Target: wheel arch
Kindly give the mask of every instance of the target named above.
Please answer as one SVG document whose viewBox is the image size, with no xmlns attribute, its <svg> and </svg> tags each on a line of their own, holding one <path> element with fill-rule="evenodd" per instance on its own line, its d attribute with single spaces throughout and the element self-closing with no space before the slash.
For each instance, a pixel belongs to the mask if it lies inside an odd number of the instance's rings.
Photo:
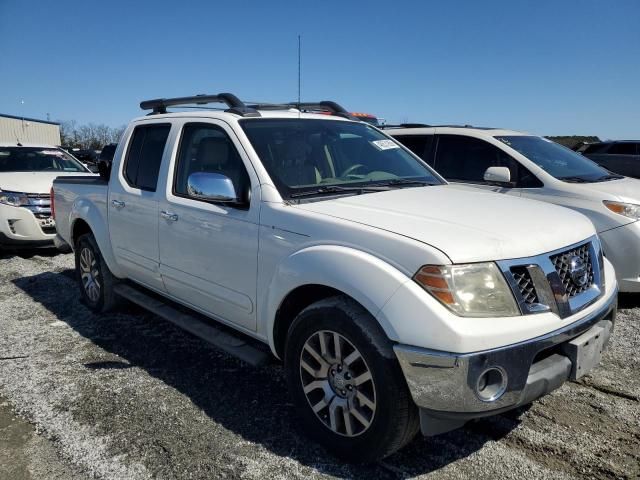
<svg viewBox="0 0 640 480">
<path fill-rule="evenodd" d="M 288 257 L 276 268 L 272 282 L 265 296 L 264 309 L 260 312 L 266 320 L 266 334 L 273 352 L 279 359 L 283 357 L 288 329 L 295 318 L 304 308 L 318 301 L 331 296 L 344 295 L 360 305 L 376 320 L 389 339 L 397 341 L 397 334 L 392 324 L 381 311 L 388 299 L 406 282 L 411 280 L 406 275 L 391 265 L 372 255 L 349 247 L 335 246 L 314 246 L 299 251 Z"/>
<path fill-rule="evenodd" d="M 280 358 L 283 358 L 287 335 L 289 328 L 299 313 L 303 311 L 308 306 L 320 300 L 334 296 L 340 295 L 344 293 L 334 288 L 325 285 L 313 284 L 308 284 L 297 287 L 288 293 L 281 303 L 275 315 L 273 327 L 273 342 L 276 355 Z"/>
<path fill-rule="evenodd" d="M 93 234 L 101 254 L 110 270 L 114 276 L 123 278 L 124 274 L 121 271 L 117 263 L 112 248 L 108 228 L 107 219 L 96 205 L 83 199 L 79 199 L 74 206 L 70 215 L 70 237 L 71 245 L 75 250 L 75 245 L 79 237 L 84 234 L 89 233 Z"/>
</svg>

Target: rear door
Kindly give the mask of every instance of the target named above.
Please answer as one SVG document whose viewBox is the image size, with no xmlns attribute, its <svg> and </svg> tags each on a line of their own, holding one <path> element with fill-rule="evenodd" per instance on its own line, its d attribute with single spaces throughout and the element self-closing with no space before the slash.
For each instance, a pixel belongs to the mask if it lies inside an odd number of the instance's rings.
<svg viewBox="0 0 640 480">
<path fill-rule="evenodd" d="M 108 205 L 110 238 L 115 256 L 128 277 L 146 286 L 159 290 L 164 290 L 159 269 L 158 221 L 158 179 L 171 125 L 165 122 L 153 122 L 136 126 L 131 134 L 118 170 L 118 177 L 110 182 Z"/>
<path fill-rule="evenodd" d="M 179 133 L 179 148 L 170 165 L 167 185 L 160 206 L 159 240 L 161 271 L 168 292 L 176 299 L 214 318 L 252 331 L 256 331 L 256 297 L 260 194 L 259 183 L 248 158 L 234 133 L 224 121 L 209 120 L 205 123 L 198 121 L 185 121 Z M 231 178 L 237 192 L 251 200 L 241 205 L 204 201 L 190 196 L 187 187 L 188 176 L 196 172 L 219 173 Z"/>
</svg>

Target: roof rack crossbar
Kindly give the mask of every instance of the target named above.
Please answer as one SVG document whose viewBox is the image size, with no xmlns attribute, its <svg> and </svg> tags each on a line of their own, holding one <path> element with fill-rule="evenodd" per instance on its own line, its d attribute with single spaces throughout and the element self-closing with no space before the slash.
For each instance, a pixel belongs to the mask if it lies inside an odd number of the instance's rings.
<svg viewBox="0 0 640 480">
<path fill-rule="evenodd" d="M 329 112 L 333 115 L 339 116 L 350 119 L 356 119 L 346 109 L 339 104 L 333 101 L 326 101 L 314 102 L 291 102 L 286 105 L 290 108 L 295 108 L 302 111 L 325 111 Z"/>
<path fill-rule="evenodd" d="M 141 101 L 140 108 L 144 110 L 152 110 L 151 114 L 158 114 L 167 113 L 167 107 L 186 105 L 192 104 L 199 105 L 203 105 L 211 103 L 221 103 L 225 104 L 229 107 L 226 111 L 230 113 L 234 113 L 243 116 L 260 116 L 259 112 L 254 108 L 249 107 L 242 102 L 238 97 L 230 93 L 222 93 L 215 95 L 202 94 L 193 96 L 170 98 L 166 99 L 164 98 Z"/>
<path fill-rule="evenodd" d="M 380 128 L 384 129 L 403 128 L 429 128 L 434 126 L 432 125 L 421 123 L 402 123 L 400 124 L 393 124 L 383 125 L 378 128 Z"/>
</svg>

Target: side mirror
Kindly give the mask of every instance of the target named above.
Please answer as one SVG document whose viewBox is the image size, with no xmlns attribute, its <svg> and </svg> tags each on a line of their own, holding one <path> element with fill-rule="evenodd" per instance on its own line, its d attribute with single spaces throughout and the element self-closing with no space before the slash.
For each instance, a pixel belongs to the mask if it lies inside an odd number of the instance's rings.
<svg viewBox="0 0 640 480">
<path fill-rule="evenodd" d="M 231 179 L 224 175 L 216 173 L 197 172 L 191 174 L 188 178 L 187 190 L 189 195 L 198 199 L 215 202 L 232 203 L 238 203 L 239 201 L 235 188 Z"/>
<path fill-rule="evenodd" d="M 516 185 L 511 181 L 510 170 L 506 167 L 498 167 L 494 166 L 488 168 L 485 172 L 483 177 L 485 181 L 491 184 L 507 187 L 513 187 Z"/>
</svg>

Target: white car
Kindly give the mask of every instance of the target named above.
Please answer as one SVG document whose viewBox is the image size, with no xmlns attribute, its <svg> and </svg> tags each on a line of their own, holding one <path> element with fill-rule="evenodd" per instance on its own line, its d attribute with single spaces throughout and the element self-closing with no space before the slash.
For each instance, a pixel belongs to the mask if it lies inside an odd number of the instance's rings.
<svg viewBox="0 0 640 480">
<path fill-rule="evenodd" d="M 308 434 L 340 456 L 359 461 L 380 459 L 405 445 L 419 429 L 429 436 L 459 427 L 468 420 L 521 406 L 590 371 L 599 361 L 616 317 L 617 286 L 612 266 L 603 256 L 592 222 L 576 212 L 552 205 L 452 187 L 401 145 L 371 125 L 353 120 L 348 112 L 335 103 L 248 106 L 230 94 L 142 102 L 153 113 L 131 122 L 116 150 L 110 174 L 105 171 L 102 178 L 57 178 L 53 188 L 59 245 L 68 244 L 75 250 L 77 277 L 85 304 L 98 313 L 109 309 L 120 295 L 251 363 L 261 363 L 267 357 L 261 348 L 267 345 L 274 356 L 284 361 L 291 399 Z M 166 113 L 169 106 L 225 102 L 227 110 Z M 310 113 L 306 111 L 325 110 L 333 115 Z"/>
<path fill-rule="evenodd" d="M 54 179 L 59 176 L 90 174 L 89 170 L 63 150 L 57 147 L 46 145 L 18 144 L 0 143 L 0 246 L 26 247 L 52 246 L 56 231 L 50 208 L 50 190 Z"/>
<path fill-rule="evenodd" d="M 391 127 L 387 132 L 412 150 L 449 181 L 509 195 L 538 200 L 568 207 L 586 215 L 595 225 L 606 256 L 614 265 L 621 292 L 640 292 L 640 194 L 640 181 L 613 173 L 571 150 L 542 137 L 510 130 L 461 126 L 423 127 L 414 124 L 407 127 Z"/>
</svg>

